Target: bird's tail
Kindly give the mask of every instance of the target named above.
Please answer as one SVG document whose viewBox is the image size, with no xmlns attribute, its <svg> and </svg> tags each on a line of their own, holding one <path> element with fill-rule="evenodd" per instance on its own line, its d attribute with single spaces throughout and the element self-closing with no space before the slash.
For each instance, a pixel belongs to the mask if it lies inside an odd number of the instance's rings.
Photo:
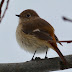
<svg viewBox="0 0 72 72">
<path fill-rule="evenodd" d="M 67 62 L 60 50 L 59 50 L 57 46 L 54 42 L 50 42 L 51 45 L 60 57 L 64 64 L 65 64 L 66 66 Z"/>
</svg>

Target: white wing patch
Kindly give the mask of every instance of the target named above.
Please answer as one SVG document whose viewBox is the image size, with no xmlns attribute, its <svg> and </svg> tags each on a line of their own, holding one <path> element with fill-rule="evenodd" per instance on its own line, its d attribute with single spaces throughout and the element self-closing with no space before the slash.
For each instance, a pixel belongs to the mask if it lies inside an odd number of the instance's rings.
<svg viewBox="0 0 72 72">
<path fill-rule="evenodd" d="M 32 31 L 35 32 L 39 31 L 40 33 L 40 30 L 39 29 L 36 29 Z"/>
</svg>

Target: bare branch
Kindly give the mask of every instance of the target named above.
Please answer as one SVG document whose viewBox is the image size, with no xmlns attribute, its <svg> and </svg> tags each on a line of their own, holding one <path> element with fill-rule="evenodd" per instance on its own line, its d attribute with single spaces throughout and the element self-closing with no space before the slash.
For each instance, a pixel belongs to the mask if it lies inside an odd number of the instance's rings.
<svg viewBox="0 0 72 72">
<path fill-rule="evenodd" d="M 71 43 L 72 41 L 72 40 L 68 40 L 70 41 L 60 41 L 58 42 L 62 42 Z"/>
<path fill-rule="evenodd" d="M 2 0 L 0 6 L 0 19 L 1 17 L 1 11 L 4 1 L 5 0 Z"/>
<path fill-rule="evenodd" d="M 61 42 L 70 43 L 72 42 L 72 40 L 68 40 L 66 41 L 57 41 L 57 43 Z M 50 40 L 47 42 L 54 42 L 56 41 Z"/>
<path fill-rule="evenodd" d="M 63 20 L 67 21 L 72 22 L 72 19 L 70 19 L 66 17 L 63 16 L 63 18 L 62 16 Z"/>
<path fill-rule="evenodd" d="M 42 59 L 36 58 L 36 59 L 32 61 L 28 61 L 23 63 L 7 63 L 9 64 L 5 63 L 6 64 L 2 63 L 4 64 L 0 64 L 0 72 L 44 72 L 53 71 L 67 69 L 72 68 L 72 55 L 67 55 L 69 56 L 65 56 L 66 59 L 68 63 L 68 66 L 64 66 L 59 57 L 46 59 Z"/>
<path fill-rule="evenodd" d="M 1 9 L 5 0 L 2 0 L 0 5 Z"/>
<path fill-rule="evenodd" d="M 2 20 L 3 19 L 8 8 L 9 2 L 9 0 L 7 0 L 7 4 L 3 14 L 1 18 L 0 19 L 0 24 Z"/>
</svg>

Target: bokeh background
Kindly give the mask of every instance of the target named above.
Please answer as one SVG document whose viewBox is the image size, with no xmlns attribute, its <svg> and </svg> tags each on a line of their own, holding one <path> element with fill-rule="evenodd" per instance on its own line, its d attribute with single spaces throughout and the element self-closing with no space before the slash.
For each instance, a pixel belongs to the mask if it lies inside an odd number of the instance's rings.
<svg viewBox="0 0 72 72">
<path fill-rule="evenodd" d="M 55 33 L 59 39 L 60 40 L 72 40 L 72 24 L 71 22 L 63 21 L 62 16 L 65 16 L 72 19 L 72 0 L 10 0 L 9 6 L 4 18 L 2 21 L 0 25 L 0 63 L 15 63 L 28 61 L 32 58 L 33 54 L 29 54 L 31 53 L 25 51 L 20 48 L 16 41 L 16 37 L 15 34 L 16 30 L 19 20 L 19 18 L 14 15 L 19 14 L 24 10 L 29 9 L 32 9 L 36 11 L 39 15 L 39 16 L 49 22 L 55 29 Z M 61 46 L 58 44 L 59 49 L 60 49 L 63 54 L 63 55 L 67 55 L 72 54 L 72 43 L 68 44 L 67 43 L 63 43 L 63 46 Z M 48 56 L 49 58 L 56 57 L 58 56 L 56 52 L 51 49 L 50 49 L 48 53 Z M 72 69 L 66 69 L 68 70 L 56 71 L 52 71 L 55 72 L 71 72 L 72 70 Z M 5 0 L 2 10 L 2 14 L 4 10 L 5 9 L 7 0 Z M 44 58 L 45 54 L 36 54 L 36 56 L 38 56 L 42 58 Z M 0 1 L 1 3 L 1 0 Z"/>
</svg>

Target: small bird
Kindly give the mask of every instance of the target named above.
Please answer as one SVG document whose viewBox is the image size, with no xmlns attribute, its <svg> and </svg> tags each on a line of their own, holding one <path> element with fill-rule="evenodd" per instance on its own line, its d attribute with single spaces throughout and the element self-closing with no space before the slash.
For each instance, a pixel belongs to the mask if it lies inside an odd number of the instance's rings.
<svg viewBox="0 0 72 72">
<path fill-rule="evenodd" d="M 45 58 L 47 58 L 47 52 L 49 48 L 51 48 L 55 51 L 57 52 L 64 64 L 66 64 L 66 60 L 63 55 L 60 51 L 57 46 L 57 42 L 61 44 L 62 45 L 59 41 L 57 37 L 54 32 L 55 30 L 54 29 L 48 22 L 41 18 L 40 17 L 34 10 L 29 9 L 25 10 L 21 13 L 19 14 L 21 15 L 15 15 L 19 17 L 19 23 L 16 30 L 16 39 L 21 48 L 23 48 L 23 49 L 32 53 L 34 53 L 33 57 L 31 58 L 33 59 L 35 55 L 36 51 L 38 53 L 42 53 L 46 52 Z"/>
</svg>

